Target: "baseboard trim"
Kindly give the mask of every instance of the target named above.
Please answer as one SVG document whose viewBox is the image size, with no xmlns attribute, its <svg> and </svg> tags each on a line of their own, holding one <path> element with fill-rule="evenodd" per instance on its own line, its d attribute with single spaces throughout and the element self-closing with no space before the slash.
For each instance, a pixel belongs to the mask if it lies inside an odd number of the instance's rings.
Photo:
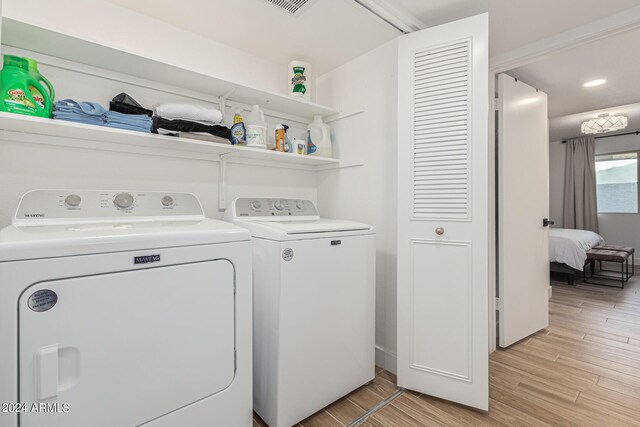
<svg viewBox="0 0 640 427">
<path fill-rule="evenodd" d="M 375 361 L 376 365 L 394 374 L 398 373 L 397 372 L 397 355 L 389 351 L 383 347 L 376 345 L 375 350 Z"/>
</svg>

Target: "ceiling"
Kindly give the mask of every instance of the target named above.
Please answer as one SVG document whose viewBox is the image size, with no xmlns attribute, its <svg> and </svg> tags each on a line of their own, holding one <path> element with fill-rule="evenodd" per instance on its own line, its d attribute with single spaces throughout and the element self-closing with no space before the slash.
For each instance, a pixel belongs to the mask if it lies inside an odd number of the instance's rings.
<svg viewBox="0 0 640 427">
<path fill-rule="evenodd" d="M 391 27 L 381 23 L 368 12 L 352 0 L 317 0 L 297 17 L 263 0 L 184 0 L 178 3 L 174 0 L 107 0 L 110 2 L 241 50 L 278 64 L 285 66 L 293 59 L 307 61 L 312 65 L 314 74 L 319 76 L 380 45 L 397 36 L 399 32 Z"/>
<path fill-rule="evenodd" d="M 533 42 L 606 17 L 629 8 L 640 5 L 640 0 L 475 0 L 392 0 L 429 26 L 433 26 L 485 12 L 489 12 L 490 27 L 489 31 L 490 47 L 490 56 L 495 57 Z"/>
<path fill-rule="evenodd" d="M 629 115 L 629 127 L 623 131 L 635 130 L 640 127 L 640 103 L 640 57 L 635 54 L 635 47 L 640 45 L 640 30 L 623 33 L 554 54 L 534 63 L 508 71 L 508 74 L 548 94 L 549 124 L 550 140 L 554 141 L 581 135 L 580 126 L 582 122 L 605 112 Z M 600 86 L 585 88 L 583 84 L 596 79 L 606 79 L 606 83 Z"/>
<path fill-rule="evenodd" d="M 549 101 L 549 118 L 557 117 L 580 112 L 634 103 L 640 100 L 640 56 L 635 54 L 636 47 L 640 45 L 640 30 L 616 35 L 553 55 L 537 62 L 506 72 L 510 75 L 547 93 Z M 585 88 L 582 84 L 595 79 L 606 79 L 606 83 L 598 87 Z"/>
<path fill-rule="evenodd" d="M 112 3 L 230 46 L 284 66 L 294 58 L 312 63 L 315 76 L 321 75 L 398 36 L 399 32 L 364 9 L 353 0 L 315 0 L 300 16 L 293 16 L 264 0 L 183 0 L 177 8 L 175 0 L 106 0 Z M 640 100 L 640 79 L 633 78 L 640 74 L 640 56 L 633 55 L 634 46 L 640 45 L 640 30 L 622 34 L 546 57 L 541 61 L 510 71 L 511 75 L 549 94 L 550 135 L 552 141 L 578 135 L 580 123 L 588 118 L 595 117 L 601 109 L 611 112 L 623 112 L 630 116 L 630 127 L 640 127 L 640 104 L 629 106 Z M 495 57 L 537 41 L 640 5 L 640 0 L 369 0 L 426 28 L 489 11 L 490 31 L 490 56 Z M 604 77 L 608 83 L 599 87 L 584 89 L 583 82 Z M 622 105 L 626 107 L 609 108 Z"/>
<path fill-rule="evenodd" d="M 292 59 L 306 60 L 314 66 L 315 74 L 320 75 L 333 69 L 399 35 L 398 31 L 376 18 L 352 0 L 317 0 L 301 16 L 295 17 L 262 0 L 184 0 L 178 3 L 173 0 L 107 0 L 110 2 L 280 64 L 285 65 Z M 405 15 L 410 14 L 429 27 L 484 12 L 490 12 L 490 55 L 496 56 L 529 43 L 602 18 L 640 4 L 639 0 L 382 0 L 372 0 Z"/>
<path fill-rule="evenodd" d="M 619 114 L 628 116 L 628 120 L 629 126 L 625 129 L 611 134 L 633 131 L 640 128 L 640 103 L 634 103 L 632 104 L 609 108 L 605 108 L 553 118 L 549 122 L 549 138 L 550 142 L 564 140 L 568 138 L 574 137 L 582 135 L 580 128 L 582 122 L 597 117 L 600 113 Z"/>
</svg>

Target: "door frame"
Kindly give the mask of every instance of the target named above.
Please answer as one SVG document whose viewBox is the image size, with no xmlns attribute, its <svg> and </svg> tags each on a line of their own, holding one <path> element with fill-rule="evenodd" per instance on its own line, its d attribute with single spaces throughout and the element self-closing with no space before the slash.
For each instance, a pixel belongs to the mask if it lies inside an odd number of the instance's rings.
<svg viewBox="0 0 640 427">
<path fill-rule="evenodd" d="M 489 89 L 488 100 L 491 113 L 489 119 L 489 141 L 495 141 L 496 135 L 494 100 L 496 96 L 496 79 L 498 74 L 539 61 L 544 57 L 615 35 L 633 31 L 640 29 L 640 5 L 601 19 L 531 43 L 497 56 L 489 58 Z M 497 293 L 498 231 L 496 223 L 496 204 L 497 200 L 496 187 L 498 176 L 496 157 L 496 144 L 489 143 L 489 234 L 495 238 L 489 240 L 489 284 L 494 283 L 489 288 L 489 354 L 497 349 L 497 321 L 495 300 Z"/>
</svg>

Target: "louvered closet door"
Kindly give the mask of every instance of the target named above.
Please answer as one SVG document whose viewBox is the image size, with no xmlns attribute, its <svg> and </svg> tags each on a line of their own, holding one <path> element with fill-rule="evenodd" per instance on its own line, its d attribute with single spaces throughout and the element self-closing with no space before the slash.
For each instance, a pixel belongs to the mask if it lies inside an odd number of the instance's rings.
<svg viewBox="0 0 640 427">
<path fill-rule="evenodd" d="M 488 108 L 489 101 L 487 44 L 488 18 L 485 14 L 403 36 L 399 39 L 398 148 L 398 380 L 399 386 L 482 409 L 488 409 Z"/>
</svg>

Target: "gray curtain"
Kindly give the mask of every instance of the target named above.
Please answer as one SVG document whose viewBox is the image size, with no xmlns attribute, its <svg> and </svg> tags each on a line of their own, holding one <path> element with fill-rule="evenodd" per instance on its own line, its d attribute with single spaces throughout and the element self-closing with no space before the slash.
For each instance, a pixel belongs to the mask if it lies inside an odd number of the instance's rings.
<svg viewBox="0 0 640 427">
<path fill-rule="evenodd" d="M 563 222 L 565 228 L 582 229 L 598 232 L 598 220 L 596 194 L 595 149 L 595 139 L 591 137 L 581 137 L 568 140 L 566 147 L 565 178 L 564 183 L 564 199 Z"/>
</svg>

